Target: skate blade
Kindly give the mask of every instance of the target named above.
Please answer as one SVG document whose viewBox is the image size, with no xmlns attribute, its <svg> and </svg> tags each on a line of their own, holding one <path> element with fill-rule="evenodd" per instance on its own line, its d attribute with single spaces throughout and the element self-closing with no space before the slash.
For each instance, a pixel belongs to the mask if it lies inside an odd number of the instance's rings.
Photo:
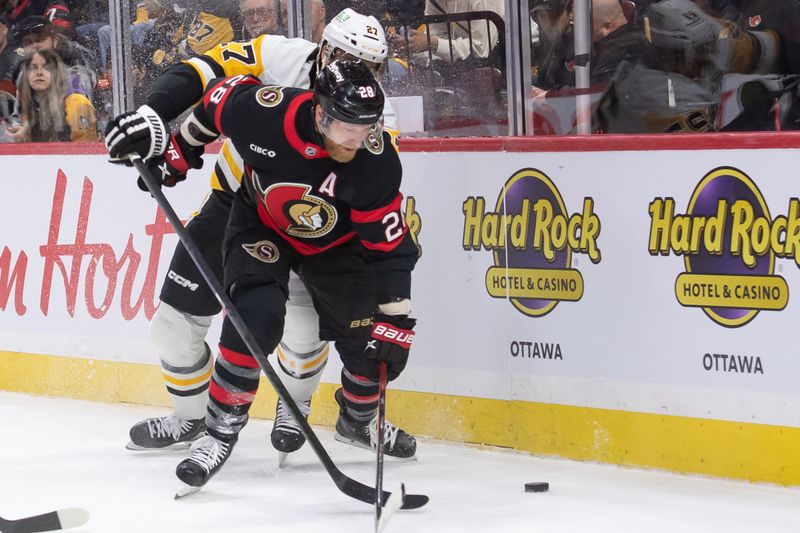
<svg viewBox="0 0 800 533">
<path fill-rule="evenodd" d="M 195 440 L 180 442 L 163 447 L 151 448 L 140 446 L 130 441 L 125 446 L 126 450 L 141 452 L 162 452 L 181 451 L 185 450 L 191 446 L 196 439 Z"/>
<path fill-rule="evenodd" d="M 279 450 L 278 454 L 278 458 L 277 467 L 279 469 L 286 465 L 288 458 L 289 454 L 285 452 L 280 452 Z"/>
<path fill-rule="evenodd" d="M 174 500 L 179 500 L 196 493 L 200 491 L 202 487 L 198 487 L 189 485 L 182 482 L 181 483 L 174 496 Z"/>
<path fill-rule="evenodd" d="M 360 442 L 342 436 L 337 433 L 334 434 L 334 439 L 342 443 L 373 452 L 374 453 L 375 449 Z M 398 457 L 385 454 L 385 457 L 389 459 L 393 462 L 410 462 L 417 461 L 417 457 L 416 455 L 406 458 Z"/>
</svg>

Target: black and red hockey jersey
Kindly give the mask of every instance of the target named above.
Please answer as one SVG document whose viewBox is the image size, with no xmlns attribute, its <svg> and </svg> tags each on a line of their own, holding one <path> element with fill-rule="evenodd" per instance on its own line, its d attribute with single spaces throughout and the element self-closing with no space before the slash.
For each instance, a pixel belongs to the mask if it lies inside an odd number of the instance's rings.
<svg viewBox="0 0 800 533">
<path fill-rule="evenodd" d="M 355 238 L 360 240 L 378 279 L 378 295 L 402 298 L 410 297 L 410 273 L 419 254 L 402 215 L 402 195 L 400 191 L 402 168 L 398 155 L 387 132 L 375 137 L 349 163 L 339 163 L 330 158 L 315 127 L 313 115 L 313 91 L 264 85 L 251 75 L 212 80 L 193 117 L 210 131 L 228 136 L 245 163 L 245 174 L 241 191 L 253 206 L 266 226 L 276 231 L 300 254 L 307 255 L 322 253 Z"/>
</svg>

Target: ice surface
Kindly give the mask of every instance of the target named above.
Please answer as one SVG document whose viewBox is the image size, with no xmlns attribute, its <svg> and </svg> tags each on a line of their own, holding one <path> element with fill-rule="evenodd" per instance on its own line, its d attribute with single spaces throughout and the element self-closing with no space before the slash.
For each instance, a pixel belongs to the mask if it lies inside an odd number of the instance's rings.
<svg viewBox="0 0 800 533">
<path fill-rule="evenodd" d="M 38 397 L 0 392 L 0 517 L 15 518 L 67 507 L 85 507 L 92 517 L 87 525 L 72 531 L 103 533 L 149 532 L 180 533 L 262 532 L 301 533 L 370 532 L 373 528 L 373 508 L 344 496 L 337 490 L 308 446 L 290 457 L 288 465 L 277 471 L 277 454 L 269 443 L 270 421 L 253 420 L 244 431 L 230 461 L 202 491 L 179 502 L 171 499 L 178 485 L 173 470 L 187 450 L 155 453 L 125 451 L 129 426 L 144 417 L 167 413 L 162 409 Z M 454 445 L 422 439 L 417 461 L 405 462 L 389 459 L 386 464 L 385 487 L 390 490 L 405 481 L 409 493 L 427 493 L 432 499 L 424 509 L 396 513 L 386 528 L 387 533 L 447 532 L 640 533 L 763 533 L 800 531 L 800 490 L 796 489 L 621 468 L 533 456 L 499 450 Z M 334 442 L 331 432 L 319 430 L 320 438 L 341 470 L 366 484 L 374 484 L 374 459 L 370 452 Z M 549 493 L 524 493 L 525 481 L 550 481 Z"/>
</svg>

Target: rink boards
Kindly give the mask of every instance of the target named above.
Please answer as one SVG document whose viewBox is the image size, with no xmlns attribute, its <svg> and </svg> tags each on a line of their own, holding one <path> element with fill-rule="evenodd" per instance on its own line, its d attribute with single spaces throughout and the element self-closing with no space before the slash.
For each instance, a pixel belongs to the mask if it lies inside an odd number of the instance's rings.
<svg viewBox="0 0 800 533">
<path fill-rule="evenodd" d="M 797 185 L 800 138 L 794 134 L 741 136 L 545 139 L 403 140 L 405 218 L 423 250 L 413 280 L 413 314 L 420 319 L 410 364 L 388 400 L 391 419 L 417 433 L 457 441 L 485 443 L 545 454 L 800 486 L 800 346 L 794 342 L 800 286 L 800 190 Z M 167 401 L 146 331 L 176 238 L 151 198 L 137 189 L 133 170 L 107 165 L 100 146 L 48 145 L 35 155 L 17 146 L 0 146 L 0 164 L 8 187 L 0 202 L 3 232 L 0 236 L 0 388 L 41 394 L 164 405 Z M 167 194 L 181 216 L 188 218 L 205 196 L 214 155 L 208 155 L 204 169 Z M 335 417 L 331 396 L 340 366 L 331 361 L 311 421 L 330 425 Z M 254 413 L 271 418 L 274 393 L 264 384 Z"/>
</svg>

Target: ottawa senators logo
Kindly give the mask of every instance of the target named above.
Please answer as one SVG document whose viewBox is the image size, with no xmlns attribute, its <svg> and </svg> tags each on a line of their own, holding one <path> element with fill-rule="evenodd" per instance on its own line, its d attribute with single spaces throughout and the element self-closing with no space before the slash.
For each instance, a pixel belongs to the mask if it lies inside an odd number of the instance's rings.
<svg viewBox="0 0 800 533">
<path fill-rule="evenodd" d="M 761 23 L 762 19 L 761 15 L 756 15 L 754 16 L 750 16 L 748 22 L 749 22 L 749 26 L 750 28 L 754 28 L 758 27 Z"/>
<path fill-rule="evenodd" d="M 275 184 L 263 190 L 260 185 L 257 174 L 253 171 L 252 178 L 254 190 L 258 192 L 260 199 L 268 214 L 276 224 L 278 228 L 291 236 L 301 238 L 316 238 L 324 235 L 331 231 L 337 220 L 337 212 L 332 206 L 320 198 L 310 195 L 311 186 L 292 183 L 281 183 Z"/>
<path fill-rule="evenodd" d="M 275 244 L 270 241 L 264 240 L 253 244 L 244 243 L 242 246 L 249 254 L 260 261 L 267 263 L 276 263 L 279 257 L 279 251 Z"/>
</svg>

